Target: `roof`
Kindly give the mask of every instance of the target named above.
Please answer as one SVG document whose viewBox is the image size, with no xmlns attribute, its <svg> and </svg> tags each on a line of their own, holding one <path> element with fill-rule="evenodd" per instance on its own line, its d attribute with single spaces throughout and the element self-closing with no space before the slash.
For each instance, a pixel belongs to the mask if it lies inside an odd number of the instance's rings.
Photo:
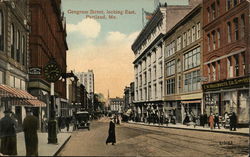
<svg viewBox="0 0 250 157">
<path fill-rule="evenodd" d="M 19 103 L 17 104 L 23 104 L 36 107 L 45 107 L 46 105 L 45 103 L 37 99 L 38 98 L 31 95 L 31 94 L 26 91 L 19 89 L 15 88 L 2 84 L 0 84 L 0 98 L 12 98 L 9 100 L 19 100 Z"/>
</svg>

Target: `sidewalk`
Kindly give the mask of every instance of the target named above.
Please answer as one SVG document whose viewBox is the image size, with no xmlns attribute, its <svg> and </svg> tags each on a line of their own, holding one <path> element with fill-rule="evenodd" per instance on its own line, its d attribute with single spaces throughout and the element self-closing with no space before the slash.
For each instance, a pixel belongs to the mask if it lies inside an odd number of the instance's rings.
<svg viewBox="0 0 250 157">
<path fill-rule="evenodd" d="M 177 129 L 183 129 L 187 130 L 202 131 L 210 132 L 223 133 L 232 134 L 245 136 L 249 136 L 249 128 L 237 128 L 237 130 L 235 131 L 231 131 L 228 129 L 226 129 L 222 127 L 220 129 L 216 128 L 217 129 L 210 130 L 210 128 L 206 127 L 204 128 L 200 126 L 193 127 L 195 126 L 193 125 L 189 125 L 189 126 L 177 123 L 178 124 L 168 124 L 168 127 L 165 123 L 164 125 L 154 124 L 151 123 L 151 124 L 146 123 L 146 124 L 142 122 L 134 122 L 130 121 L 127 123 L 133 124 L 149 126 L 157 127 L 161 127 Z"/>
<path fill-rule="evenodd" d="M 71 135 L 71 133 L 69 132 L 62 132 L 57 134 L 58 144 L 48 144 L 47 141 L 48 143 L 47 137 L 48 139 L 48 133 L 38 133 L 38 138 L 39 142 L 38 147 L 38 155 L 41 156 L 52 156 L 56 155 L 56 154 L 66 142 L 70 139 Z M 24 156 L 26 155 L 26 151 L 24 138 L 24 134 L 25 133 L 21 132 L 17 134 L 17 146 L 18 156 Z"/>
</svg>

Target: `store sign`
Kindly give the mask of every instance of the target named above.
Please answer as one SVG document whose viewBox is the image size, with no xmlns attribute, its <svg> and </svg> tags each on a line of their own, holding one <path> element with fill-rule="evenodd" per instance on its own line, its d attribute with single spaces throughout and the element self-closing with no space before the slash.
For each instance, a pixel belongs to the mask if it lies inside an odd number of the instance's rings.
<svg viewBox="0 0 250 157">
<path fill-rule="evenodd" d="M 29 74 L 32 75 L 41 75 L 42 71 L 42 68 L 38 67 L 30 67 L 29 70 Z"/>
<path fill-rule="evenodd" d="M 215 83 L 206 84 L 202 85 L 204 91 L 205 90 L 216 89 L 220 88 L 231 87 L 242 85 L 245 85 L 250 83 L 250 77 L 248 76 L 249 77 L 238 78 L 224 81 Z"/>
</svg>

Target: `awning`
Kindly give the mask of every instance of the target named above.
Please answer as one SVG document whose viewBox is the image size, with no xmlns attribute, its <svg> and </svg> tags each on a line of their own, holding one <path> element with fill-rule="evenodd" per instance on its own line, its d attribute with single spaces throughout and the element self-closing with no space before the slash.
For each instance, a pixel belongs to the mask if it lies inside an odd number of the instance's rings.
<svg viewBox="0 0 250 157">
<path fill-rule="evenodd" d="M 194 100 L 192 101 L 181 101 L 182 104 L 186 104 L 195 103 L 201 103 L 201 100 Z"/>
<path fill-rule="evenodd" d="M 6 85 L 0 84 L 0 98 L 12 98 L 9 100 L 18 101 L 19 101 L 19 104 L 23 104 L 29 105 L 35 107 L 46 107 L 46 104 L 43 102 L 37 99 L 38 98 L 31 95 L 31 94 L 26 91 L 19 89 L 14 88 Z"/>
</svg>

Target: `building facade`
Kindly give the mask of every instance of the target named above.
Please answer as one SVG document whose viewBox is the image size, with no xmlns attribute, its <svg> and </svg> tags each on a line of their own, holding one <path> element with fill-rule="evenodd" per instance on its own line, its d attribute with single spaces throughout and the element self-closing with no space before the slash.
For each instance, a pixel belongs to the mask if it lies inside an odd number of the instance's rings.
<svg viewBox="0 0 250 157">
<path fill-rule="evenodd" d="M 93 108 L 94 100 L 94 91 L 95 93 L 94 86 L 94 75 L 93 70 L 88 70 L 88 72 L 75 73 L 77 74 L 75 75 L 79 78 L 79 82 L 84 85 L 88 93 L 88 98 L 89 96 L 90 101 L 88 105 L 89 107 Z"/>
<path fill-rule="evenodd" d="M 110 98 L 109 101 L 110 105 L 110 109 L 111 113 L 118 114 L 119 114 L 123 113 L 124 109 L 124 98 L 121 98 L 118 97 L 114 98 Z"/>
<path fill-rule="evenodd" d="M 204 66 L 203 64 L 204 75 L 207 80 L 203 84 L 205 108 L 206 113 L 218 113 L 222 116 L 227 112 L 235 112 L 238 118 L 238 122 L 241 124 L 247 124 L 249 121 L 249 78 L 250 68 L 249 66 L 250 62 L 249 25 L 249 2 L 245 0 L 224 1 L 212 0 L 204 1 L 203 2 L 204 8 L 203 12 L 204 26 L 204 41 L 203 56 Z"/>
<path fill-rule="evenodd" d="M 68 48 L 66 40 L 66 22 L 64 17 L 61 11 L 61 0 L 56 0 L 52 1 L 48 0 L 31 0 L 29 8 L 31 12 L 31 22 L 30 44 L 30 63 L 29 70 L 36 73 L 31 73 L 28 88 L 31 94 L 37 96 L 41 100 L 48 104 L 49 104 L 50 88 L 50 83 L 46 79 L 43 70 L 50 60 L 54 58 L 60 67 L 62 73 L 66 73 L 66 52 Z M 59 80 L 55 83 L 56 109 L 58 106 L 62 106 L 67 103 L 66 96 L 66 81 Z"/>
<path fill-rule="evenodd" d="M 164 67 L 165 76 L 164 80 L 165 84 L 164 99 L 164 106 L 163 110 L 167 118 L 168 117 L 175 117 L 177 122 L 181 123 L 187 115 L 192 117 L 196 117 L 201 114 L 202 110 L 202 92 L 201 87 L 200 76 L 202 76 L 202 13 L 202 6 L 203 5 L 199 4 L 178 22 L 171 30 L 167 32 L 164 38 L 165 44 L 165 54 Z"/>
<path fill-rule="evenodd" d="M 165 43 L 163 38 L 167 31 L 173 26 L 194 7 L 192 5 L 182 6 L 167 6 L 167 4 L 160 4 L 154 13 L 151 19 L 149 20 L 132 45 L 132 49 L 134 53 L 135 57 L 134 63 L 135 79 L 135 98 L 134 103 L 136 107 L 136 113 L 137 118 L 141 121 L 146 121 L 151 111 L 156 114 L 160 114 L 160 112 L 163 112 L 163 106 L 164 104 L 163 99 L 165 89 L 164 74 L 164 60 L 165 56 L 164 51 Z M 189 3 L 193 4 L 194 0 Z"/>
<path fill-rule="evenodd" d="M 30 19 L 29 4 L 29 0 L 25 0 L 21 1 L 6 1 L 0 2 L 0 94 L 0 118 L 4 117 L 3 111 L 8 108 L 12 110 L 18 122 L 17 130 L 21 130 L 22 126 L 22 122 L 26 115 L 26 107 L 32 108 L 34 115 L 40 118 L 39 112 L 37 112 L 42 106 L 46 106 L 45 104 L 37 100 L 37 98 L 30 95 L 27 91 L 27 87 L 29 79 L 28 71 L 29 61 L 29 33 L 30 29 L 29 25 Z"/>
</svg>

